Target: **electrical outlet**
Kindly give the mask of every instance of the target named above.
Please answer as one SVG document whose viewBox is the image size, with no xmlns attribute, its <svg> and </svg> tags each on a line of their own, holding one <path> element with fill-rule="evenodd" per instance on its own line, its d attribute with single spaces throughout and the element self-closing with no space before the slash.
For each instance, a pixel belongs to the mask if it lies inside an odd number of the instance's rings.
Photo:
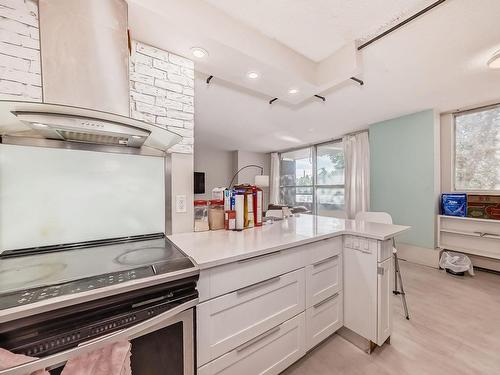
<svg viewBox="0 0 500 375">
<path fill-rule="evenodd" d="M 187 212 L 187 204 L 186 199 L 187 201 L 186 195 L 177 195 L 176 198 L 176 212 L 179 213 L 183 213 Z"/>
</svg>

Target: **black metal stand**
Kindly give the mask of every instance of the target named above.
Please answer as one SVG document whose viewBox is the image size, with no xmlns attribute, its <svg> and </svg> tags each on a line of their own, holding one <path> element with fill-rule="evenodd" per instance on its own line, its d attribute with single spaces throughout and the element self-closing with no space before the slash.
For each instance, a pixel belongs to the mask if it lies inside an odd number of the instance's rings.
<svg viewBox="0 0 500 375">
<path fill-rule="evenodd" d="M 407 305 L 406 296 L 404 289 L 403 282 L 400 270 L 397 252 L 394 252 L 393 257 L 394 255 L 394 268 L 395 272 L 394 276 L 395 280 L 394 286 L 395 285 L 393 292 L 394 295 L 401 295 L 402 299 L 403 307 L 405 314 L 406 319 L 409 320 L 409 314 Z M 401 286 L 401 291 L 398 290 L 398 279 Z M 393 241 L 393 245 L 396 250 L 394 238 Z"/>
</svg>

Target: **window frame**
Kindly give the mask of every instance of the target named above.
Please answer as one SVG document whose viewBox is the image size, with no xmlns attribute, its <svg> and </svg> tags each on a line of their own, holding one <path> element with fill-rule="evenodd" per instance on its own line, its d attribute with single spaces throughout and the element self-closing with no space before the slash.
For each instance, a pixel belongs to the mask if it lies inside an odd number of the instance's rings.
<svg viewBox="0 0 500 375">
<path fill-rule="evenodd" d="M 335 143 L 341 143 L 344 141 L 341 139 L 332 140 L 311 145 L 303 147 L 299 147 L 278 152 L 279 159 L 281 164 L 281 156 L 286 153 L 304 149 L 311 149 L 312 167 L 312 185 L 283 185 L 279 184 L 280 196 L 283 189 L 290 188 L 312 188 L 312 204 L 313 210 L 312 214 L 317 214 L 318 210 L 317 203 L 317 196 L 316 198 L 318 188 L 329 188 L 344 189 L 345 193 L 345 179 L 343 185 L 336 184 L 334 185 L 318 185 L 317 180 L 317 151 L 318 147 L 323 145 Z M 345 176 L 345 169 L 344 171 L 344 178 Z M 345 210 L 337 210 L 340 211 L 346 211 Z M 280 178 L 281 176 L 281 170 L 280 172 Z M 345 201 L 344 204 L 345 207 Z"/>
<path fill-rule="evenodd" d="M 451 148 L 451 182 L 452 192 L 457 192 L 471 193 L 479 195 L 500 195 L 500 189 L 496 190 L 465 189 L 457 189 L 456 184 L 456 121 L 457 117 L 466 114 L 485 111 L 490 109 L 499 108 L 500 110 L 500 103 L 495 104 L 471 109 L 462 111 L 456 112 L 452 114 L 453 121 L 452 122 L 451 140 L 450 144 Z"/>
</svg>

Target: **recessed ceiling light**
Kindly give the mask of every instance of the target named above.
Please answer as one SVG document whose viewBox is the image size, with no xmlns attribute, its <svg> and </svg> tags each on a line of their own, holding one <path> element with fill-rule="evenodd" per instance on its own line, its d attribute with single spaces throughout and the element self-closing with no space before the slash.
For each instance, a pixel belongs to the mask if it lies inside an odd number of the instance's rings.
<svg viewBox="0 0 500 375">
<path fill-rule="evenodd" d="M 48 126 L 48 125 L 40 123 L 33 123 L 34 126 L 41 128 L 47 128 Z"/>
<path fill-rule="evenodd" d="M 292 88 L 294 89 L 290 89 L 288 92 L 288 93 L 294 95 L 292 94 L 296 94 L 300 91 L 298 89 Z"/>
<path fill-rule="evenodd" d="M 251 71 L 247 73 L 247 77 L 250 79 L 255 79 L 259 78 L 259 74 L 257 72 Z"/>
<path fill-rule="evenodd" d="M 207 56 L 208 56 L 208 52 L 204 49 L 200 47 L 194 47 L 190 49 L 192 50 L 191 51 L 194 56 L 198 58 L 203 58 Z"/>
<path fill-rule="evenodd" d="M 137 139 L 142 139 L 142 137 L 141 136 L 133 135 L 132 134 L 132 138 Z"/>
<path fill-rule="evenodd" d="M 500 51 L 497 51 L 493 56 L 488 62 L 487 64 L 489 68 L 494 69 L 500 69 Z"/>
</svg>

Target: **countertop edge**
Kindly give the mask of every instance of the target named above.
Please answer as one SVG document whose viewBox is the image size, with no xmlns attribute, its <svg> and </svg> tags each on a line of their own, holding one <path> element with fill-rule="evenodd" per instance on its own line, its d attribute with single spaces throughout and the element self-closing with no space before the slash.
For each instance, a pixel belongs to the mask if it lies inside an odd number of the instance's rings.
<svg viewBox="0 0 500 375">
<path fill-rule="evenodd" d="M 409 230 L 412 227 L 399 225 L 393 225 L 398 227 L 399 229 L 390 234 L 383 236 L 376 234 L 343 229 L 334 231 L 330 233 L 323 234 L 312 237 L 302 239 L 294 242 L 257 250 L 232 256 L 221 258 L 211 261 L 203 262 L 199 262 L 187 251 L 177 244 L 171 235 L 167 236 L 179 249 L 189 256 L 195 263 L 199 267 L 200 271 L 205 271 L 209 269 L 237 262 L 243 260 L 252 258 L 267 254 L 308 244 L 344 235 L 350 235 L 383 241 L 393 238 Z"/>
</svg>

